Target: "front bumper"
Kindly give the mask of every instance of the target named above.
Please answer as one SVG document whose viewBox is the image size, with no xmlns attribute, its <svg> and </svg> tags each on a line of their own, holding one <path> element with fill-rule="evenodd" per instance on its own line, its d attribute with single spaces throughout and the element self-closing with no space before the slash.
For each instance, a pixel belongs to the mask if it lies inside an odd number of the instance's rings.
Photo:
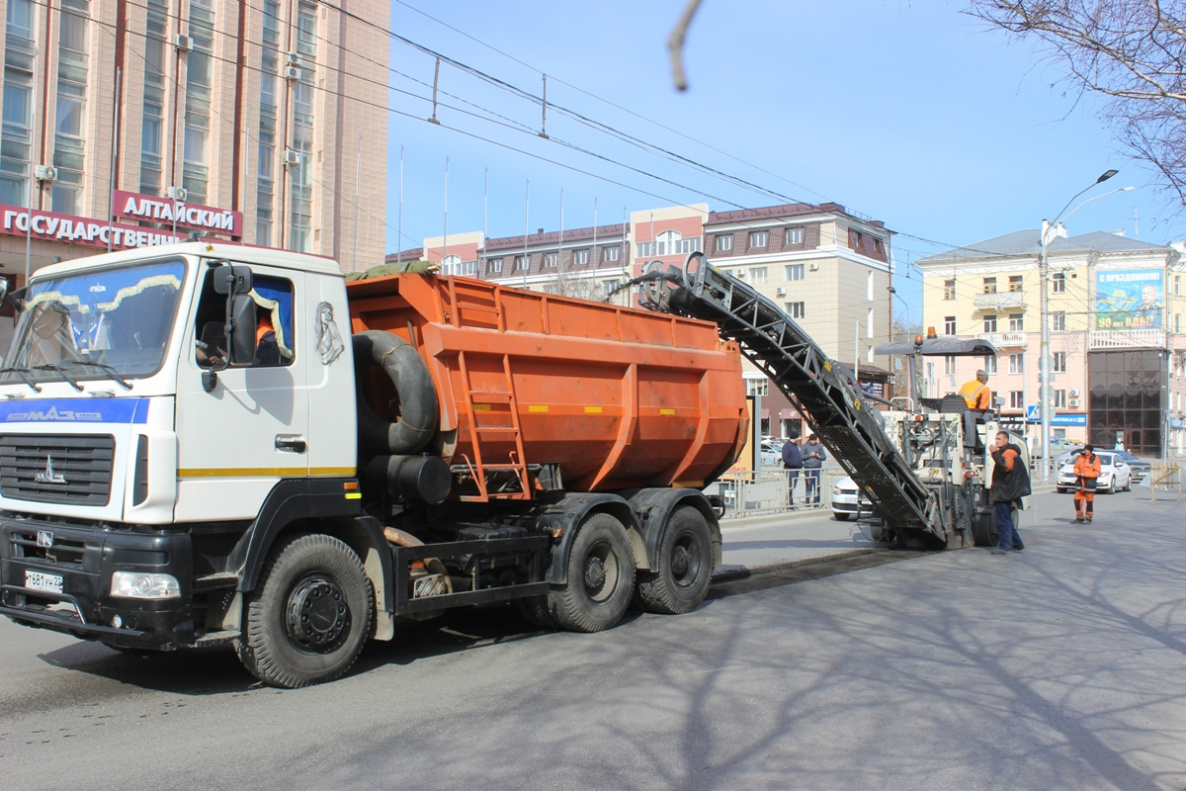
<svg viewBox="0 0 1186 791">
<path fill-rule="evenodd" d="M 17 518 L 0 518 L 0 613 L 21 624 L 41 627 L 121 647 L 167 650 L 194 643 L 196 638 L 190 582 L 193 568 L 191 538 L 185 534 L 139 533 Z M 135 599 L 110 596 L 112 573 L 117 570 L 172 574 L 180 584 L 180 597 L 168 599 Z"/>
</svg>

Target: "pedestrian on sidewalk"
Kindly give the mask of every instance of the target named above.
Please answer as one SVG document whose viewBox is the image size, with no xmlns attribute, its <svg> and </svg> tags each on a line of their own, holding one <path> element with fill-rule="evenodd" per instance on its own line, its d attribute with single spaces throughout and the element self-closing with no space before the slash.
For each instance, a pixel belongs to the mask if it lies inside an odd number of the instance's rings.
<svg viewBox="0 0 1186 791">
<path fill-rule="evenodd" d="M 1076 514 L 1075 523 L 1091 523 L 1093 516 L 1093 507 L 1097 480 L 1101 472 L 1101 463 L 1098 456 L 1094 454 L 1093 444 L 1085 444 L 1073 466 L 1073 472 L 1078 482 L 1078 486 L 1074 495 L 1074 502 Z"/>
<path fill-rule="evenodd" d="M 794 506 L 794 494 L 800 470 L 804 467 L 801 451 L 795 439 L 788 439 L 781 449 L 782 460 L 788 477 L 788 506 Z"/>
<path fill-rule="evenodd" d="M 802 461 L 804 470 L 805 484 L 805 501 L 810 506 L 820 506 L 820 492 L 821 470 L 823 462 L 827 459 L 827 455 L 816 434 L 810 434 L 807 439 L 807 444 L 801 448 Z"/>
<path fill-rule="evenodd" d="M 1014 551 L 1020 551 L 1025 548 L 1014 523 L 1013 510 L 1021 508 L 1021 498 L 1031 493 L 1030 477 L 1025 464 L 1021 462 L 1021 452 L 1019 447 L 1009 442 L 1009 433 L 1000 430 L 996 435 L 993 447 L 992 456 L 995 464 L 992 477 L 991 501 L 993 505 L 993 515 L 998 534 L 998 547 L 990 553 L 996 555 L 1007 555 Z"/>
</svg>

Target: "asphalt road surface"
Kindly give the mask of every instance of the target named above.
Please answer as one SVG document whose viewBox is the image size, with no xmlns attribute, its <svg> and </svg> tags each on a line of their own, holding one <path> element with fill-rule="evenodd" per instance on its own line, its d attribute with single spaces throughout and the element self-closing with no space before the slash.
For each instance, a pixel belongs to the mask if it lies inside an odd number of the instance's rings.
<svg viewBox="0 0 1186 791">
<path fill-rule="evenodd" d="M 611 632 L 594 635 L 531 633 L 510 609 L 471 611 L 404 629 L 400 642 L 370 645 L 351 674 L 334 683 L 296 692 L 257 687 L 226 650 L 144 657 L 0 622 L 0 787 L 7 789 L 704 789 L 1184 789 L 1186 773 L 1186 503 L 1147 501 L 1148 491 L 1097 498 L 1097 525 L 1075 527 L 1069 495 L 1039 495 L 1021 525 L 1027 551 L 1002 558 L 981 550 L 813 561 L 814 572 L 763 575 L 719 586 L 700 611 L 679 617 L 633 616 Z"/>
</svg>

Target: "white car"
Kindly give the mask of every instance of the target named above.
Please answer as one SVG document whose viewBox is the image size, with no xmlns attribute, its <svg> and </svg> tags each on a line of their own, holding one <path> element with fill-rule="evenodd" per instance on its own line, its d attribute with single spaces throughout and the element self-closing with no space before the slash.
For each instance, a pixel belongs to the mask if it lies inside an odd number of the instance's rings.
<svg viewBox="0 0 1186 791">
<path fill-rule="evenodd" d="M 1105 492 L 1130 491 L 1132 484 L 1132 468 L 1115 454 L 1108 452 L 1096 453 L 1101 465 L 1101 471 L 1096 482 L 1096 492 Z M 1063 465 L 1059 470 L 1056 486 L 1058 493 L 1063 493 L 1077 489 L 1078 485 L 1074 470 L 1074 460 Z"/>
<path fill-rule="evenodd" d="M 781 455 L 782 443 L 764 439 L 761 443 L 760 450 L 761 463 L 765 466 L 782 466 L 782 459 Z"/>
<path fill-rule="evenodd" d="M 832 491 L 831 506 L 834 517 L 840 521 L 845 521 L 857 513 L 859 509 L 868 511 L 871 507 L 869 499 L 861 493 L 851 477 L 846 476 L 834 485 Z"/>
</svg>

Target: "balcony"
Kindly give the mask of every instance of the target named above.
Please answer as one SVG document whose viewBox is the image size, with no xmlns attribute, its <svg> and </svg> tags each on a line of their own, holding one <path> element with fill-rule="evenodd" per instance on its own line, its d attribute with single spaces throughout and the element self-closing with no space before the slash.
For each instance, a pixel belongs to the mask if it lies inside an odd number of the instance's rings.
<svg viewBox="0 0 1186 791">
<path fill-rule="evenodd" d="M 977 294 L 974 299 L 975 309 L 980 311 L 999 312 L 1011 310 L 1026 310 L 1025 291 L 1011 291 L 1009 292 L 986 293 Z"/>
<path fill-rule="evenodd" d="M 1028 344 L 1027 333 L 1022 331 L 1015 331 L 1013 332 L 984 333 L 975 335 L 976 338 L 990 342 L 994 347 L 999 349 L 1006 348 L 1019 348 L 1026 349 Z"/>
<path fill-rule="evenodd" d="M 1164 330 L 1154 329 L 1095 331 L 1089 333 L 1089 350 L 1103 350 L 1133 348 L 1146 348 L 1167 349 L 1169 344 L 1169 334 Z"/>
</svg>

